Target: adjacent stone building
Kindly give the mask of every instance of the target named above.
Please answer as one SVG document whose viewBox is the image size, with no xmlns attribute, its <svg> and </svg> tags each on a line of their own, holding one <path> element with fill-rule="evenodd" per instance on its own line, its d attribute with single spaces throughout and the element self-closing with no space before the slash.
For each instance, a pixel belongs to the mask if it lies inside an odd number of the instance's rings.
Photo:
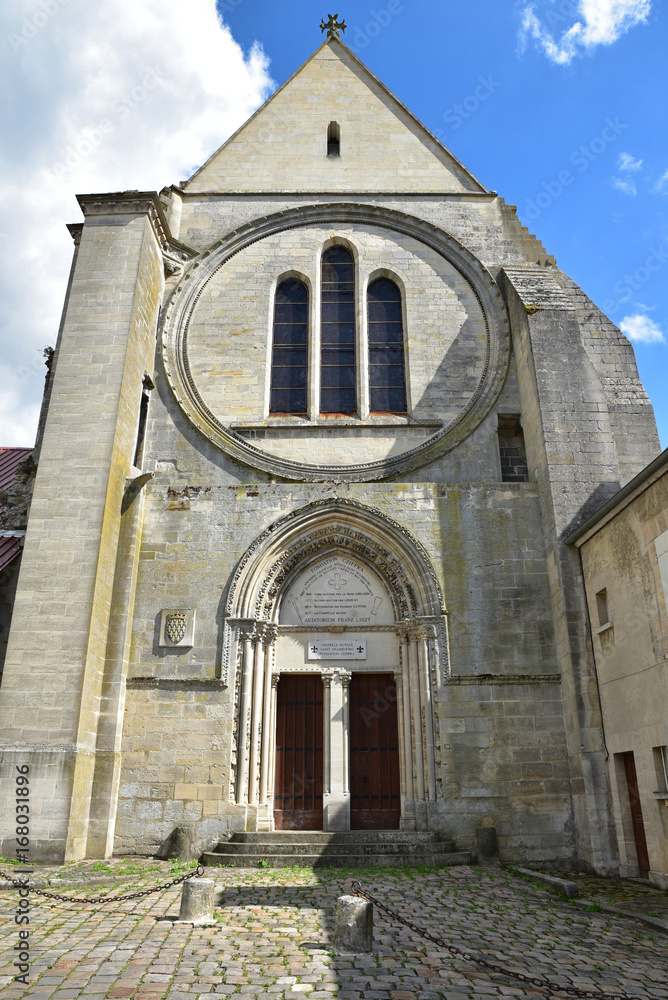
<svg viewBox="0 0 668 1000">
<path fill-rule="evenodd" d="M 668 652 L 668 450 L 664 452 L 568 538 L 581 552 L 600 690 L 606 746 L 609 757 L 613 803 L 622 875 L 648 876 L 668 889 Z"/>
<path fill-rule="evenodd" d="M 660 449 L 654 419 L 628 342 L 519 222 L 514 208 L 480 182 L 357 60 L 332 25 L 321 48 L 188 182 L 161 191 L 82 195 L 83 224 L 71 226 L 76 253 L 57 350 L 0 698 L 2 790 L 11 803 L 14 767 L 30 763 L 33 856 L 55 859 L 157 851 L 176 827 L 191 824 L 202 848 L 240 829 L 393 829 L 443 832 L 468 849 L 480 825 L 494 825 L 506 860 L 586 865 L 617 872 L 619 857 L 597 683 L 579 557 L 562 539 L 650 462 Z M 2 808 L 3 852 L 14 850 L 9 808 Z"/>
<path fill-rule="evenodd" d="M 32 459 L 33 449 L 0 447 L 0 678 L 1 682 L 21 559 L 21 555 L 26 529 L 31 487 L 33 482 L 34 466 Z"/>
</svg>

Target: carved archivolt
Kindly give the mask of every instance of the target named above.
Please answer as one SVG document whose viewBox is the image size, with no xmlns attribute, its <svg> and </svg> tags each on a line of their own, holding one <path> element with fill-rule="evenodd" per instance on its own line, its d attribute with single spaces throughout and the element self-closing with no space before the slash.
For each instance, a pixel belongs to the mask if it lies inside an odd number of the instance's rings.
<svg viewBox="0 0 668 1000">
<path fill-rule="evenodd" d="M 439 582 L 428 555 L 421 544 L 400 524 L 379 511 L 358 502 L 337 499 L 312 503 L 273 524 L 259 536 L 241 560 L 232 580 L 226 604 L 221 679 L 228 684 L 230 664 L 234 662 L 233 646 L 244 639 L 267 642 L 268 630 L 275 637 L 281 601 L 295 576 L 313 562 L 335 553 L 354 557 L 374 570 L 382 580 L 391 598 L 397 631 L 402 638 L 432 640 L 437 644 L 441 678 L 448 674 L 448 649 L 446 612 Z"/>
</svg>

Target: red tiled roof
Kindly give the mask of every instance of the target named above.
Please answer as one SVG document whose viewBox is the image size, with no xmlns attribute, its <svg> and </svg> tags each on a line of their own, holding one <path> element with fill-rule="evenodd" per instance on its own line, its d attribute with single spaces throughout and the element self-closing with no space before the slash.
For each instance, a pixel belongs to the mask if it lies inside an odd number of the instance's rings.
<svg viewBox="0 0 668 1000">
<path fill-rule="evenodd" d="M 7 491 L 13 483 L 19 463 L 32 454 L 33 448 L 22 448 L 0 447 L 0 491 Z"/>
<path fill-rule="evenodd" d="M 17 537 L 8 537 L 0 535 L 0 572 L 14 560 L 21 550 L 21 539 Z"/>
</svg>

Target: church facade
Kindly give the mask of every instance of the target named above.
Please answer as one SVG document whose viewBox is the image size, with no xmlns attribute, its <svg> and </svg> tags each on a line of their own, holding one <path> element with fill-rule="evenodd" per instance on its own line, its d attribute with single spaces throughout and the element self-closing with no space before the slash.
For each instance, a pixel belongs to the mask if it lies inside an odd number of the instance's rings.
<svg viewBox="0 0 668 1000">
<path fill-rule="evenodd" d="M 478 181 L 356 58 L 334 28 L 307 63 L 187 182 L 162 190 L 81 196 L 84 224 L 71 226 L 75 255 L 54 364 L 0 694 L 3 853 L 13 853 L 14 774 L 29 764 L 33 857 L 56 860 L 158 851 L 176 827 L 191 826 L 202 850 L 236 831 L 387 829 L 442 832 L 468 850 L 479 826 L 495 826 L 505 860 L 586 865 L 603 872 L 617 871 L 619 859 L 597 681 L 578 553 L 562 540 L 658 454 L 658 434 L 629 343 L 519 222 L 514 208 Z"/>
</svg>

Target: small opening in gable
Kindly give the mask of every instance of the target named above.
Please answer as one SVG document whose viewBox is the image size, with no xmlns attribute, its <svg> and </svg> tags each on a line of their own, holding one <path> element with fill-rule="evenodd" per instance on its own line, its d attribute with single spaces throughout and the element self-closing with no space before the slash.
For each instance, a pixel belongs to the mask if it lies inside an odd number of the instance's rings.
<svg viewBox="0 0 668 1000">
<path fill-rule="evenodd" d="M 340 125 L 336 122 L 330 122 L 327 135 L 327 156 L 340 156 Z"/>
</svg>

